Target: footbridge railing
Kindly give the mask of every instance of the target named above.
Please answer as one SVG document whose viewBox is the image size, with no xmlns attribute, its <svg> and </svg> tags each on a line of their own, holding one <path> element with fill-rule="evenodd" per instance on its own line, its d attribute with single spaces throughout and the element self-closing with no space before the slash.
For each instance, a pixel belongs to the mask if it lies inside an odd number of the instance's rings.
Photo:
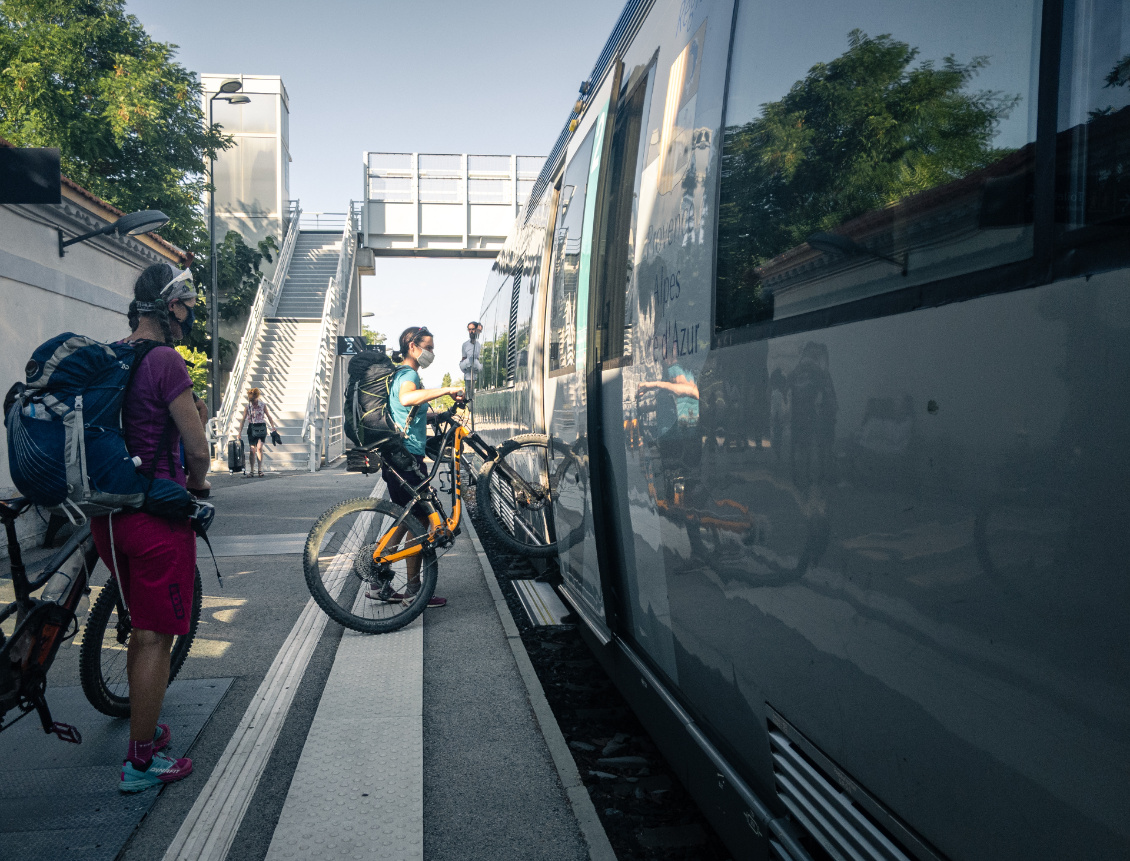
<svg viewBox="0 0 1130 861">
<path fill-rule="evenodd" d="M 302 430 L 302 439 L 309 443 L 309 471 L 316 471 L 320 465 L 323 446 L 333 440 L 340 449 L 341 441 L 337 434 L 330 433 L 332 421 L 327 421 L 330 397 L 336 365 L 337 338 L 342 329 L 353 273 L 353 265 L 357 241 L 357 211 L 352 201 L 345 219 L 337 269 L 327 291 L 323 308 L 321 329 Z M 327 459 L 332 460 L 335 453 L 327 450 Z"/>
<path fill-rule="evenodd" d="M 278 257 L 276 269 L 270 281 L 260 286 L 239 345 L 236 361 L 226 387 L 216 421 L 217 457 L 224 458 L 227 441 L 238 436 L 238 429 L 233 428 L 241 401 L 240 397 L 263 322 L 268 312 L 276 307 L 280 292 L 285 281 L 299 231 L 299 220 L 301 213 L 298 201 L 290 201 L 286 233 Z"/>
</svg>

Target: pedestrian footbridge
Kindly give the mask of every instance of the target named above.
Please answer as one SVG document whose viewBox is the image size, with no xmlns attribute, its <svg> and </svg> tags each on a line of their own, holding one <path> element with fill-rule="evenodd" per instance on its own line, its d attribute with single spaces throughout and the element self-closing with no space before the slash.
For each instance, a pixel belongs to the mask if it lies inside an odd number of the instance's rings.
<svg viewBox="0 0 1130 861">
<path fill-rule="evenodd" d="M 546 160 L 543 156 L 434 154 L 366 152 L 363 199 L 350 203 L 347 213 L 304 215 L 296 201 L 291 207 L 274 276 L 261 287 L 244 330 L 215 424 L 216 457 L 225 457 L 228 442 L 239 436 L 248 387 L 260 387 L 278 425 L 283 445 L 271 447 L 269 462 L 274 470 L 316 469 L 344 455 L 343 414 L 344 368 L 337 355 L 337 336 L 361 333 L 360 275 L 372 273 L 376 256 L 475 258 L 493 258 L 499 251 Z"/>
</svg>

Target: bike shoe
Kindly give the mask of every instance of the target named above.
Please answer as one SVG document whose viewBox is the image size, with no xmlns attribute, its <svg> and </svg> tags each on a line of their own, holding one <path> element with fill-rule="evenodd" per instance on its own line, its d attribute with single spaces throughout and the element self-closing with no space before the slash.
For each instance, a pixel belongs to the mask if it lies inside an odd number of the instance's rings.
<svg viewBox="0 0 1130 861">
<path fill-rule="evenodd" d="M 192 759 L 184 758 L 175 760 L 162 753 L 155 753 L 149 766 L 145 770 L 136 768 L 132 762 L 126 761 L 122 766 L 119 786 L 120 792 L 136 792 L 182 779 L 193 773 Z"/>
<path fill-rule="evenodd" d="M 152 750 L 156 753 L 168 747 L 171 742 L 172 737 L 170 728 L 165 724 L 158 724 L 154 736 Z"/>
</svg>

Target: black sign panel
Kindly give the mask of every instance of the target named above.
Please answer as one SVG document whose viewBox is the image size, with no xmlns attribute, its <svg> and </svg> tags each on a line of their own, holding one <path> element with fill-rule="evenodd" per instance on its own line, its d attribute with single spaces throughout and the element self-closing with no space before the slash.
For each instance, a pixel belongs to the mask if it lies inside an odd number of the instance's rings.
<svg viewBox="0 0 1130 861">
<path fill-rule="evenodd" d="M 0 146 L 0 204 L 59 204 L 61 200 L 60 150 L 56 148 L 20 148 Z"/>
<path fill-rule="evenodd" d="M 373 350 L 384 352 L 386 347 L 383 344 L 379 345 L 369 345 L 362 336 L 338 336 L 337 351 L 338 356 L 353 356 L 366 351 Z"/>
</svg>

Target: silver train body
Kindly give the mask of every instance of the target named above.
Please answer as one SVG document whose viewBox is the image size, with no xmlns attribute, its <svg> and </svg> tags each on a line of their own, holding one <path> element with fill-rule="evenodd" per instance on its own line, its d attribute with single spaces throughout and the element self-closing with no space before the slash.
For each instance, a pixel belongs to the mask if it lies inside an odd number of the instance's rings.
<svg viewBox="0 0 1130 861">
<path fill-rule="evenodd" d="M 952 2 L 661 0 L 628 4 L 530 200 L 493 269 L 482 304 L 486 365 L 476 387 L 476 426 L 498 441 L 522 432 L 544 432 L 572 462 L 554 509 L 562 585 L 592 646 L 738 858 L 1093 859 L 1130 858 L 1130 5 L 1121 0 L 956 0 Z"/>
</svg>

